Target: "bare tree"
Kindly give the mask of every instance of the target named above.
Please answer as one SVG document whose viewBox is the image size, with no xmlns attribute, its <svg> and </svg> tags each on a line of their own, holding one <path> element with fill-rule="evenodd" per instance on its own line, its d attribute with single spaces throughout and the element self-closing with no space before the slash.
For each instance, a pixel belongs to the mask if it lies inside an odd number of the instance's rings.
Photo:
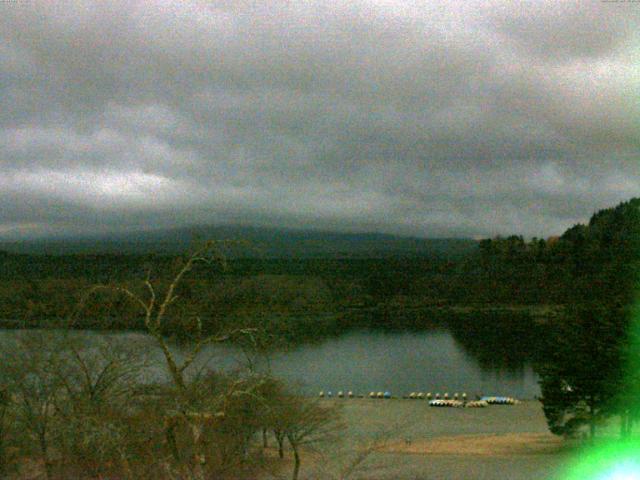
<svg viewBox="0 0 640 480">
<path fill-rule="evenodd" d="M 208 241 L 189 256 L 175 275 L 164 293 L 158 292 L 151 280 L 151 269 L 148 270 L 143 285 L 148 295 L 141 295 L 124 286 L 116 285 L 97 285 L 88 291 L 73 316 L 76 316 L 91 295 L 101 290 L 114 291 L 123 294 L 141 308 L 144 314 L 144 325 L 147 331 L 154 339 L 162 351 L 168 371 L 175 386 L 180 393 L 186 394 L 188 390 L 185 372 L 193 363 L 204 347 L 209 344 L 225 340 L 229 337 L 216 335 L 203 336 L 202 322 L 198 316 L 193 319 L 195 323 L 196 337 L 191 349 L 180 362 L 173 353 L 164 335 L 164 327 L 166 327 L 167 311 L 179 298 L 176 291 L 188 273 L 198 264 L 205 264 L 210 265 L 216 263 L 225 266 L 225 260 L 218 248 L 218 242 Z"/>
<path fill-rule="evenodd" d="M 53 334 L 46 332 L 22 332 L 15 337 L 12 347 L 3 349 L 1 363 L 1 374 L 14 411 L 14 420 L 22 430 L 36 441 L 38 455 L 43 463 L 47 480 L 53 477 L 53 465 L 51 457 L 51 444 L 57 412 L 55 406 L 62 392 L 62 385 L 56 371 L 57 367 L 60 363 L 60 349 L 56 347 L 57 339 Z"/>
<path fill-rule="evenodd" d="M 88 339 L 74 332 L 66 331 L 64 335 L 64 362 L 57 372 L 66 395 L 66 404 L 75 411 L 88 408 L 94 410 L 106 404 L 112 404 L 123 401 L 128 401 L 134 394 L 142 373 L 148 365 L 148 360 L 142 347 L 131 343 L 129 338 L 125 342 L 102 335 Z"/>
<path fill-rule="evenodd" d="M 0 407 L 0 415 L 10 414 L 14 425 L 12 439 L 27 454 L 31 455 L 32 445 L 36 446 L 36 456 L 41 459 L 47 479 L 52 477 L 54 468 L 71 467 L 78 475 L 90 467 L 97 473 L 107 464 L 114 465 L 113 459 L 124 460 L 121 440 L 127 406 L 137 380 L 140 364 L 135 361 L 139 354 L 128 354 L 126 350 L 96 338 L 88 342 L 86 336 L 58 330 L 40 330 L 19 333 L 3 346 L 0 362 L 1 389 L 4 393 Z"/>
<path fill-rule="evenodd" d="M 129 339 L 122 340 L 102 335 L 88 337 L 77 332 L 61 332 L 61 359 L 54 373 L 58 376 L 62 391 L 56 403 L 56 410 L 60 420 L 57 446 L 68 467 L 76 474 L 85 473 L 97 478 L 118 465 L 126 478 L 136 478 L 129 469 L 133 454 L 124 446 L 129 443 L 127 426 L 132 412 L 132 402 L 137 397 L 140 378 L 147 364 L 144 350 Z"/>
<path fill-rule="evenodd" d="M 207 462 L 204 445 L 204 430 L 213 426 L 217 420 L 224 417 L 224 404 L 238 393 L 236 384 L 229 395 L 222 395 L 215 399 L 208 398 L 203 402 L 202 396 L 198 394 L 198 384 L 190 384 L 186 372 L 193 365 L 205 346 L 228 339 L 230 335 L 204 335 L 200 317 L 193 317 L 195 337 L 190 348 L 182 358 L 178 358 L 172 351 L 164 335 L 167 321 L 169 308 L 175 304 L 179 297 L 176 292 L 188 273 L 198 264 L 225 266 L 225 260 L 219 247 L 239 243 L 209 241 L 189 255 L 182 264 L 164 292 L 160 292 L 151 280 L 151 273 L 149 269 L 142 285 L 147 295 L 139 294 L 124 286 L 112 285 L 96 285 L 87 293 L 78 311 L 90 296 L 101 290 L 120 292 L 141 308 L 144 314 L 144 326 L 162 352 L 168 372 L 176 392 L 178 401 L 175 409 L 167 414 L 165 420 L 165 433 L 167 443 L 176 461 L 180 461 L 181 457 L 177 442 L 176 431 L 181 424 L 186 424 L 190 433 L 193 452 L 191 460 L 191 475 L 198 480 L 203 480 L 205 476 L 204 469 Z"/>
<path fill-rule="evenodd" d="M 8 421 L 8 414 L 10 403 L 10 393 L 5 385 L 0 384 L 0 474 L 5 473 L 7 467 L 6 444 Z"/>
<path fill-rule="evenodd" d="M 279 442 L 279 450 L 282 457 L 282 437 L 287 439 L 293 452 L 294 464 L 292 479 L 297 480 L 300 472 L 302 451 L 303 447 L 315 447 L 319 444 L 333 439 L 343 428 L 338 411 L 335 406 L 329 407 L 322 406 L 314 399 L 290 395 L 285 395 L 277 399 L 273 414 L 272 427 Z"/>
</svg>

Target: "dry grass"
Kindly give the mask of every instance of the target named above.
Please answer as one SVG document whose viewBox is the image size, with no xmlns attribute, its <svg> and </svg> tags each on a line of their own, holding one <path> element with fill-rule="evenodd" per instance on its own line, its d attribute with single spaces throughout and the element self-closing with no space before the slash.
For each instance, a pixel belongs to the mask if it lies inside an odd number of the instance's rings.
<svg viewBox="0 0 640 480">
<path fill-rule="evenodd" d="M 391 453 L 396 453 L 430 455 L 495 456 L 534 455 L 545 455 L 561 453 L 566 450 L 567 446 L 563 440 L 550 434 L 532 433 L 509 433 L 505 434 L 463 435 L 440 437 L 428 440 L 410 441 L 393 441 L 381 447 L 380 451 Z"/>
</svg>

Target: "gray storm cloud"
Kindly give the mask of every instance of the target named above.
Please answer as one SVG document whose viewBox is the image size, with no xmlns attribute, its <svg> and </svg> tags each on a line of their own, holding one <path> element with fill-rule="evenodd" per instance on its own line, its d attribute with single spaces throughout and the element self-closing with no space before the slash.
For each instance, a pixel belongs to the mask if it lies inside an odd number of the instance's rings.
<svg viewBox="0 0 640 480">
<path fill-rule="evenodd" d="M 2 2 L 0 13 L 0 235 L 71 233 L 232 222 L 353 230 L 372 230 L 424 236 L 476 236 L 516 233 L 543 236 L 558 233 L 599 209 L 640 193 L 640 4 L 598 1 L 464 2 L 338 1 L 231 1 Z"/>
</svg>

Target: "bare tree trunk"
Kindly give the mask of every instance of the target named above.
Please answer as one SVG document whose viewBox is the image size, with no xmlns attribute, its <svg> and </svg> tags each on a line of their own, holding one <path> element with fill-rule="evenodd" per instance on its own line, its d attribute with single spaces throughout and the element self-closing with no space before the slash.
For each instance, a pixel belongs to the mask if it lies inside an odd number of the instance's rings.
<svg viewBox="0 0 640 480">
<path fill-rule="evenodd" d="M 178 361 L 173 355 L 163 336 L 163 327 L 165 323 L 165 314 L 167 310 L 179 297 L 174 293 L 181 283 L 184 277 L 196 263 L 211 263 L 211 254 L 217 253 L 214 242 L 207 242 L 204 246 L 192 253 L 179 271 L 173 278 L 161 301 L 156 294 L 156 290 L 151 282 L 149 271 L 144 284 L 149 294 L 144 298 L 125 287 L 111 287 L 107 285 L 98 285 L 92 288 L 88 293 L 85 300 L 96 291 L 105 289 L 120 292 L 142 308 L 145 314 L 144 321 L 147 332 L 154 338 L 161 349 L 166 363 L 167 369 L 178 392 L 183 408 L 190 405 L 189 394 L 189 387 L 185 372 L 193 363 L 206 344 L 226 339 L 220 337 L 210 336 L 202 339 L 202 322 L 197 318 L 196 325 L 198 337 L 194 346 L 184 359 Z M 206 462 L 206 453 L 202 443 L 202 438 L 205 419 L 201 417 L 192 419 L 184 418 L 190 428 L 193 444 L 193 475 L 198 480 L 204 480 L 204 466 Z M 173 457 L 176 461 L 180 461 L 180 456 L 177 444 L 175 430 L 176 426 L 175 419 L 170 418 L 165 426 L 165 436 Z M 202 411 L 195 414 L 202 415 Z"/>
<path fill-rule="evenodd" d="M 622 440 L 628 438 L 630 431 L 630 415 L 628 410 L 623 410 L 620 415 L 620 436 Z"/>
<path fill-rule="evenodd" d="M 118 448 L 118 449 L 121 459 L 122 467 L 124 471 L 124 478 L 128 480 L 132 480 L 132 479 L 136 478 L 133 473 L 131 466 L 126 454 L 125 450 L 121 447 Z"/>
<path fill-rule="evenodd" d="M 296 443 L 290 441 L 293 450 L 294 458 L 294 468 L 292 478 L 292 480 L 298 480 L 299 473 L 300 467 L 300 462 L 301 464 L 299 452 Z"/>
<path fill-rule="evenodd" d="M 253 433 L 246 435 L 243 440 L 242 451 L 244 460 L 248 460 L 250 452 L 250 447 L 253 434 Z"/>
<path fill-rule="evenodd" d="M 278 446 L 278 450 L 279 458 L 282 459 L 284 458 L 284 435 L 281 431 L 277 430 L 274 430 L 274 435 L 276 439 Z"/>
<path fill-rule="evenodd" d="M 594 407 L 593 402 L 592 400 L 589 404 L 589 416 L 590 438 L 592 442 L 595 438 L 596 432 L 596 421 L 594 413 Z"/>
<path fill-rule="evenodd" d="M 265 450 L 268 446 L 268 442 L 267 429 L 265 428 L 262 429 L 263 448 L 265 448 Z"/>
<path fill-rule="evenodd" d="M 176 434 L 175 435 L 176 424 L 174 419 L 167 419 L 165 429 L 165 437 L 170 450 L 172 455 L 177 462 L 179 462 L 181 458 L 179 450 L 177 445 Z"/>
<path fill-rule="evenodd" d="M 205 480 L 204 470 L 204 466 L 206 462 L 206 457 L 202 449 L 201 443 L 202 431 L 202 425 L 195 423 L 191 425 L 194 448 L 194 476 L 196 480 Z"/>
<path fill-rule="evenodd" d="M 41 455 L 44 464 L 46 479 L 51 480 L 53 475 L 52 465 L 49 459 L 48 452 L 48 447 L 46 439 L 46 432 L 41 432 L 39 435 L 39 443 Z"/>
<path fill-rule="evenodd" d="M 6 431 L 5 419 L 6 415 L 6 406 L 1 405 L 2 401 L 2 391 L 0 391 L 0 475 L 3 474 L 6 468 L 5 447 L 6 439 L 5 441 Z"/>
<path fill-rule="evenodd" d="M 630 437 L 632 428 L 632 422 L 631 415 L 629 411 L 627 411 L 626 418 L 626 426 L 625 437 L 628 438 Z"/>
</svg>

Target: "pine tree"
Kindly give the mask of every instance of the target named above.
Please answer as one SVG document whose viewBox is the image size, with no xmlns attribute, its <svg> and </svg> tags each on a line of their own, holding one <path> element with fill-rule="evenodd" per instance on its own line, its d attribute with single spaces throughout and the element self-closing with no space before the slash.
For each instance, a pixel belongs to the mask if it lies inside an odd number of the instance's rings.
<svg viewBox="0 0 640 480">
<path fill-rule="evenodd" d="M 626 338 L 627 316 L 622 309 L 597 305 L 590 305 L 570 309 L 554 330 L 545 355 L 537 367 L 540 378 L 543 409 L 551 432 L 558 435 L 573 436 L 582 431 L 587 427 L 591 438 L 595 437 L 597 426 L 603 419 L 618 413 L 616 400 L 624 385 L 624 351 Z"/>
</svg>

